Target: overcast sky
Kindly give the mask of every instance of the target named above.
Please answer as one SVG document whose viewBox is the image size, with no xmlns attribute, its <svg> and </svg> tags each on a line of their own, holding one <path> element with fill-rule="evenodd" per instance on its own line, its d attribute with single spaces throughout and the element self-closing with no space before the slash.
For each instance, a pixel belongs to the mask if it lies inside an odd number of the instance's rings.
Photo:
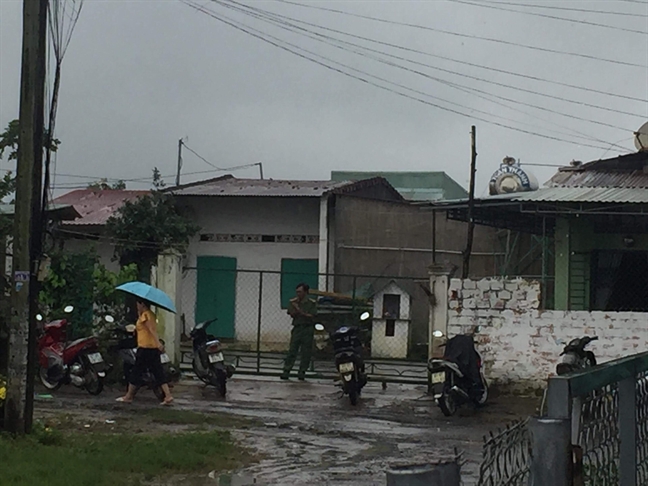
<svg viewBox="0 0 648 486">
<path fill-rule="evenodd" d="M 338 1 L 302 3 L 450 32 L 507 41 L 509 45 L 301 7 L 276 1 L 240 2 L 319 26 L 405 48 L 399 49 L 298 23 L 303 28 L 387 53 L 368 52 L 358 55 L 279 28 L 209 1 L 200 2 L 217 15 L 242 23 L 251 28 L 324 57 L 316 59 L 354 75 L 438 106 L 401 96 L 331 70 L 257 39 L 175 0 L 121 1 L 86 0 L 64 62 L 56 136 L 62 141 L 56 166 L 59 189 L 85 184 L 86 180 L 68 175 L 129 179 L 147 177 L 156 165 L 171 184 L 176 164 L 178 138 L 188 136 L 187 145 L 219 168 L 262 161 L 267 178 L 328 179 L 331 170 L 444 171 L 467 187 L 470 156 L 470 125 L 478 126 L 478 194 L 485 193 L 488 179 L 506 154 L 526 163 L 563 164 L 575 159 L 587 161 L 624 152 L 611 142 L 634 151 L 632 132 L 648 120 L 648 35 L 630 31 L 648 32 L 648 0 L 585 1 L 505 0 L 527 6 L 509 6 L 493 1 L 473 5 L 452 1 Z M 3 128 L 18 115 L 21 36 L 21 0 L 0 0 L 0 124 Z M 632 99 L 575 89 L 454 62 L 460 61 L 628 97 Z M 185 151 L 184 173 L 211 170 L 211 166 Z M 512 89 L 515 87 L 611 109 L 607 111 Z M 599 14 L 555 9 L 529 8 L 527 4 L 613 12 L 626 15 Z M 595 146 L 564 143 L 495 125 L 485 120 L 527 131 Z M 613 60 L 617 63 L 520 47 L 516 44 Z M 555 169 L 531 167 L 541 183 L 547 180 Z M 233 172 L 237 177 L 257 177 L 256 168 Z M 220 175 L 216 173 L 184 176 L 183 182 Z M 405 67 L 410 71 L 375 61 L 371 56 Z M 580 20 L 574 23 L 528 13 Z M 467 116 L 445 111 L 437 106 L 459 111 Z M 129 183 L 130 188 L 144 188 L 142 183 Z M 582 22 L 619 27 L 614 29 Z M 412 50 L 447 58 L 432 57 Z"/>
</svg>

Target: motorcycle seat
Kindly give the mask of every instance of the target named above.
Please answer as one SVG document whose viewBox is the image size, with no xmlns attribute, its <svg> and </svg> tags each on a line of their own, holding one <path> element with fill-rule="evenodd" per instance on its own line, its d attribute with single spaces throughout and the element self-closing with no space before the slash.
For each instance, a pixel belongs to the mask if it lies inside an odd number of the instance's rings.
<svg viewBox="0 0 648 486">
<path fill-rule="evenodd" d="M 44 325 L 44 329 L 46 330 L 59 329 L 64 328 L 67 324 L 67 320 L 65 319 L 62 319 L 58 320 L 52 321 Z"/>
</svg>

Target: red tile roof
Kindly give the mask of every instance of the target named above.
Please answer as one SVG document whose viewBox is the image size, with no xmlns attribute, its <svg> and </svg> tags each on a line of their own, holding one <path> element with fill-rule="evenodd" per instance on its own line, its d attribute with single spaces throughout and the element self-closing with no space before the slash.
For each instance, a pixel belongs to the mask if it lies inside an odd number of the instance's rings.
<svg viewBox="0 0 648 486">
<path fill-rule="evenodd" d="M 107 220 L 127 201 L 131 201 L 141 196 L 148 194 L 150 191 L 122 190 L 103 190 L 84 189 L 72 191 L 59 197 L 54 200 L 54 204 L 72 205 L 81 217 L 73 221 L 66 221 L 64 225 L 74 225 L 78 226 L 93 225 L 101 226 L 106 224 Z"/>
</svg>

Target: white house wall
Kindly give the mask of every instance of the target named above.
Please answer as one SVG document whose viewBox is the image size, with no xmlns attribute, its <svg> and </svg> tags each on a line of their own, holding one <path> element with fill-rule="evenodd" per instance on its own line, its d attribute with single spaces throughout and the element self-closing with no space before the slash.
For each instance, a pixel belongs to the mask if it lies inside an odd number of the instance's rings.
<svg viewBox="0 0 648 486">
<path fill-rule="evenodd" d="M 284 348 L 289 339 L 291 328 L 290 319 L 285 310 L 281 309 L 280 294 L 280 278 L 281 262 L 283 258 L 319 260 L 319 224 L 320 206 L 318 198 L 252 198 L 234 197 L 228 198 L 214 197 L 210 198 L 192 198 L 188 204 L 193 213 L 192 217 L 201 228 L 200 234 L 298 235 L 317 236 L 314 243 L 257 243 L 201 241 L 198 236 L 189 246 L 185 266 L 182 283 L 183 309 L 186 334 L 194 324 L 194 317 L 197 282 L 195 270 L 198 256 L 216 256 L 236 258 L 238 270 L 236 288 L 235 339 L 241 343 L 256 343 L 258 323 L 259 271 L 272 272 L 264 275 L 262 302 L 262 341 L 266 348 Z"/>
</svg>

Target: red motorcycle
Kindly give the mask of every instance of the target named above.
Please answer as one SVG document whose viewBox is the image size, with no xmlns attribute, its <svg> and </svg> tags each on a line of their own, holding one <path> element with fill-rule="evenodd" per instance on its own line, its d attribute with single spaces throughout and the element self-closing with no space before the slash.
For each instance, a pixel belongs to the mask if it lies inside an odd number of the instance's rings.
<svg viewBox="0 0 648 486">
<path fill-rule="evenodd" d="M 38 352 L 40 369 L 39 374 L 42 384 L 49 390 L 57 390 L 61 385 L 70 383 L 80 388 L 85 388 L 91 395 L 99 395 L 103 389 L 106 372 L 106 365 L 99 350 L 97 338 L 93 337 L 82 338 L 68 343 L 66 336 L 68 322 L 65 318 L 46 323 L 43 327 L 43 333 L 38 342 Z M 71 313 L 74 309 L 71 305 L 65 308 L 65 313 Z M 42 322 L 42 316 L 38 314 L 37 319 Z"/>
</svg>

